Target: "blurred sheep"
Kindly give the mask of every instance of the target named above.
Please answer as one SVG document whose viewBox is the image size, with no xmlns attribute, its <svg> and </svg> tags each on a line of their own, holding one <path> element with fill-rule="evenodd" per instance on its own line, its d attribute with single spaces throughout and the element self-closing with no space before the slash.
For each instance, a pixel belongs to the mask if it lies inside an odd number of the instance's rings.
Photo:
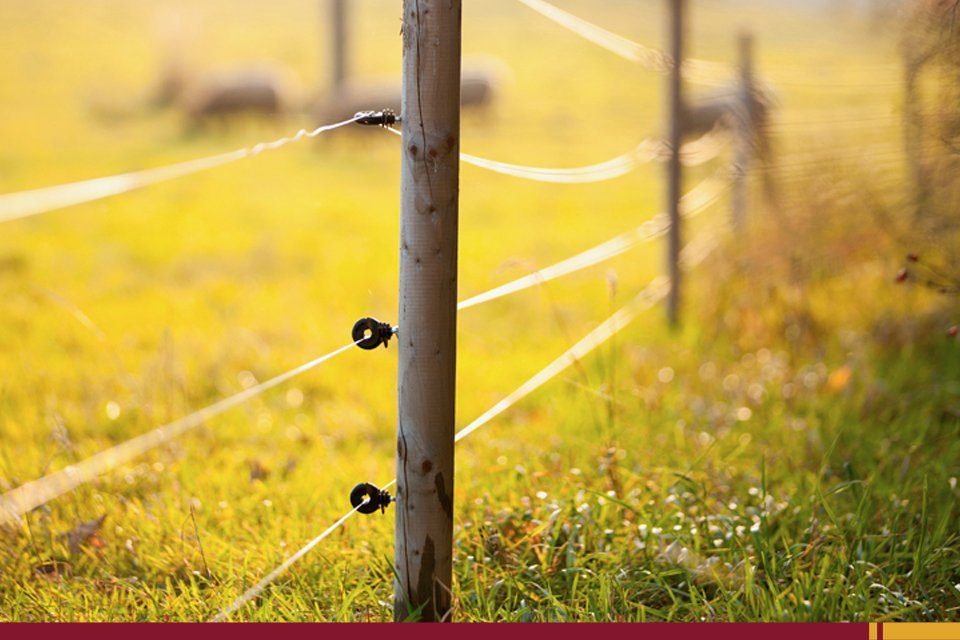
<svg viewBox="0 0 960 640">
<path fill-rule="evenodd" d="M 183 87 L 179 101 L 189 127 L 193 129 L 202 128 L 214 122 L 224 128 L 231 118 L 250 116 L 274 120 L 283 120 L 299 107 L 295 86 L 288 74 L 280 70 L 261 67 L 253 67 L 207 74 Z"/>
<path fill-rule="evenodd" d="M 156 107 L 177 106 L 183 113 L 186 127 L 190 130 L 203 129 L 213 125 L 226 129 L 231 120 L 249 117 L 272 120 L 282 120 L 299 109 L 301 105 L 295 80 L 286 70 L 261 64 L 219 71 L 197 74 L 190 71 L 182 64 L 170 62 L 165 67 L 153 94 L 152 103 Z"/>
<path fill-rule="evenodd" d="M 316 104 L 313 110 L 315 119 L 319 122 L 329 122 L 348 118 L 358 111 L 374 109 L 390 109 L 397 113 L 401 113 L 401 85 L 399 79 L 389 80 L 342 83 Z M 509 74 L 507 65 L 497 58 L 483 58 L 465 61 L 461 75 L 461 107 L 479 109 L 488 108 L 493 105 Z"/>
</svg>

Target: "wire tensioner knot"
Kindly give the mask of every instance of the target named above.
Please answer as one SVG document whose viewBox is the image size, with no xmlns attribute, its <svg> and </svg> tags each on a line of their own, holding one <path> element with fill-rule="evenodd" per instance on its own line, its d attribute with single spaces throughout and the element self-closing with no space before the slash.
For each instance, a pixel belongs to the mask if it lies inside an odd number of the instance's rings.
<svg viewBox="0 0 960 640">
<path fill-rule="evenodd" d="M 401 117 L 389 109 L 384 109 L 379 111 L 372 110 L 357 112 L 354 117 L 357 124 L 372 126 L 381 126 L 386 127 L 397 123 L 401 121 Z"/>
<path fill-rule="evenodd" d="M 379 510 L 384 513 L 389 504 L 395 500 L 386 490 L 383 490 L 370 483 L 360 483 L 353 488 L 350 495 L 351 504 L 359 513 L 368 514 L 372 514 Z"/>
<path fill-rule="evenodd" d="M 366 350 L 373 350 L 381 344 L 387 349 L 389 340 L 395 332 L 393 327 L 388 323 L 380 322 L 373 318 L 368 317 L 358 320 L 352 328 L 352 337 L 359 347 Z"/>
</svg>

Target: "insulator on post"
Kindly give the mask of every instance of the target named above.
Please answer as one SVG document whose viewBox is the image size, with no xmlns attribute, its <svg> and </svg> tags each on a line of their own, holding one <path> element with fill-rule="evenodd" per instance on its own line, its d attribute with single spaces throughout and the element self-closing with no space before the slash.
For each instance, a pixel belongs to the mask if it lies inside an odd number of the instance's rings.
<svg viewBox="0 0 960 640">
<path fill-rule="evenodd" d="M 384 513 L 389 504 L 395 500 L 386 490 L 383 490 L 370 483 L 360 483 L 353 488 L 350 495 L 351 504 L 359 513 L 368 514 L 372 514 L 379 510 Z"/>
<path fill-rule="evenodd" d="M 402 118 L 389 109 L 384 109 L 379 111 L 373 110 L 357 112 L 354 117 L 357 124 L 371 126 L 381 126 L 386 127 L 400 122 Z"/>
<path fill-rule="evenodd" d="M 359 347 L 366 350 L 372 350 L 383 344 L 387 349 L 389 339 L 397 332 L 389 323 L 381 322 L 373 318 L 367 317 L 357 321 L 353 327 L 352 332 L 352 337 Z"/>
</svg>

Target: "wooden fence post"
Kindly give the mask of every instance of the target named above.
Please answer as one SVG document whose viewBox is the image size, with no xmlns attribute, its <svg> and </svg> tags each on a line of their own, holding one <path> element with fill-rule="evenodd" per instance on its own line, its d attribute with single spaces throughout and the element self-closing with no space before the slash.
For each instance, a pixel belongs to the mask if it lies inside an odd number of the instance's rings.
<svg viewBox="0 0 960 640">
<path fill-rule="evenodd" d="M 680 150 L 683 132 L 684 108 L 682 89 L 682 78 L 685 0 L 666 0 L 668 4 L 668 32 L 670 40 L 668 49 L 670 65 L 668 77 L 668 96 L 669 140 L 670 153 L 667 163 L 666 189 L 667 211 L 670 223 L 668 238 L 667 265 L 670 284 L 667 300 L 667 318 L 669 325 L 676 327 L 679 323 L 681 273 L 679 261 L 681 241 L 680 194 L 682 178 L 682 166 L 680 160 Z"/>
<path fill-rule="evenodd" d="M 450 620 L 451 607 L 455 413 L 455 397 L 461 42 L 461 0 L 403 0 L 403 63 L 400 264 L 397 479 L 394 619 L 399 622 L 412 617 L 425 622 Z"/>
<path fill-rule="evenodd" d="M 756 110 L 753 81 L 752 36 L 744 32 L 739 35 L 739 58 L 740 76 L 738 86 L 738 104 L 736 113 L 733 170 L 733 181 L 731 199 L 732 213 L 731 222 L 735 231 L 739 231 L 742 227 L 747 214 L 748 202 L 748 178 L 758 138 Z"/>
<path fill-rule="evenodd" d="M 331 94 L 335 96 L 341 94 L 345 88 L 348 80 L 348 48 L 349 44 L 348 31 L 347 0 L 330 0 L 330 32 L 331 78 Z"/>
<path fill-rule="evenodd" d="M 903 125 L 904 147 L 912 184 L 914 213 L 916 219 L 920 219 L 926 206 L 929 192 L 927 184 L 922 146 L 923 133 L 923 117 L 921 111 L 918 83 L 927 55 L 921 52 L 923 47 L 918 41 L 918 36 L 911 33 L 905 39 L 903 46 L 904 71 L 903 108 Z"/>
</svg>

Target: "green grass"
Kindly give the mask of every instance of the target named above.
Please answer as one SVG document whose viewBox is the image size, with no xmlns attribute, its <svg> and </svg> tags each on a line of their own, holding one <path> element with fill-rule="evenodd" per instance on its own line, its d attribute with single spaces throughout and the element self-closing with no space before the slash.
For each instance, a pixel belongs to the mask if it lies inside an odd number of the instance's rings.
<svg viewBox="0 0 960 640">
<path fill-rule="evenodd" d="M 670 333 L 653 310 L 583 362 L 469 439 L 457 451 L 454 593 L 458 620 L 957 620 L 960 616 L 960 546 L 956 480 L 960 473 L 960 345 L 942 336 L 956 305 L 889 283 L 904 252 L 874 215 L 902 205 L 902 170 L 896 157 L 871 158 L 872 144 L 898 144 L 896 124 L 784 129 L 777 144 L 785 165 L 801 156 L 822 163 L 785 186 L 786 206 L 764 216 L 742 243 L 729 243 L 689 280 L 684 330 Z M 134 193 L 5 225 L 0 247 L 0 490 L 10 489 L 340 346 L 359 316 L 393 320 L 396 312 L 398 154 L 396 138 L 375 130 L 338 135 Z M 22 525 L 0 530 L 0 620 L 201 620 L 209 618 L 345 511 L 355 482 L 388 482 L 394 470 L 395 351 L 352 352 L 29 514 Z M 297 127 L 250 126 L 207 137 L 183 137 L 176 113 L 139 110 L 161 56 L 151 2 L 14 1 L 0 7 L 6 56 L 0 64 L 0 193 L 186 159 L 271 138 Z M 612 57 L 508 0 L 465 3 L 465 52 L 498 55 L 510 64 L 511 74 L 494 109 L 463 119 L 464 151 L 509 162 L 572 167 L 608 159 L 661 129 L 662 79 Z M 585 249 L 642 222 L 660 208 L 660 170 L 653 166 L 611 183 L 564 187 L 525 182 L 463 168 L 460 294 L 469 296 Z M 651 245 L 581 274 L 461 314 L 457 422 L 465 425 L 594 327 L 660 271 L 661 247 Z M 354 518 L 235 618 L 245 620 L 391 620 L 393 518 L 388 516 Z M 736 30 L 745 23 L 757 32 L 759 69 L 811 65 L 840 83 L 874 81 L 848 71 L 854 65 L 895 62 L 895 35 L 815 14 L 703 1 L 693 14 L 692 54 L 732 62 Z M 263 57 L 287 65 L 311 85 L 323 79 L 315 1 L 291 0 L 266 8 L 255 2 L 182 3 L 203 17 L 203 37 L 189 52 L 201 68 Z M 365 78 L 399 69 L 399 17 L 372 2 L 361 2 L 355 31 L 356 69 Z M 816 111 L 898 110 L 895 87 L 848 91 L 793 85 L 778 89 L 784 121 Z M 644 43 L 660 43 L 660 2 L 561 5 Z M 104 515 L 98 536 L 71 553 L 65 533 Z M 104 106 L 131 111 L 119 122 L 97 117 Z M 727 215 L 724 202 L 691 229 Z M 688 185 L 716 168 L 692 170 Z"/>
</svg>

